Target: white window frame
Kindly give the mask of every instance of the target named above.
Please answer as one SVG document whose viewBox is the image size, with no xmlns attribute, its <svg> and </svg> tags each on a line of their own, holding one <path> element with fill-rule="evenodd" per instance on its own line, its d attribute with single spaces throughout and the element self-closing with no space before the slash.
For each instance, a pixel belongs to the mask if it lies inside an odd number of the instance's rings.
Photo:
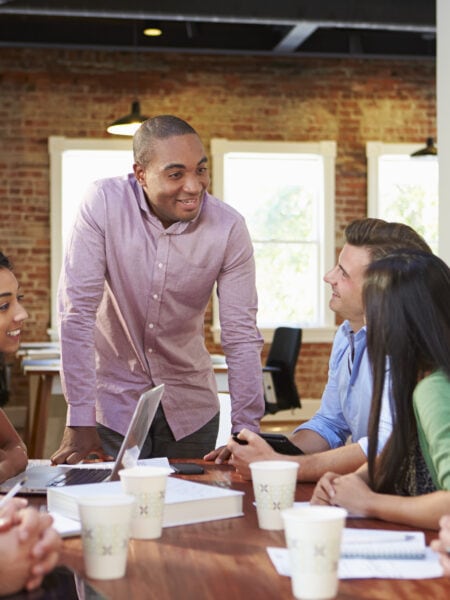
<svg viewBox="0 0 450 600">
<path fill-rule="evenodd" d="M 60 136 L 50 136 L 48 142 L 50 161 L 50 207 L 51 263 L 51 286 L 50 327 L 48 334 L 52 340 L 57 341 L 58 337 L 57 308 L 57 291 L 63 256 L 62 208 L 63 194 L 63 153 L 72 150 L 91 150 L 125 151 L 132 150 L 132 142 L 129 138 L 125 139 L 115 138 L 108 139 L 78 138 L 68 138 Z M 130 172 L 133 165 L 130 164 Z"/>
<path fill-rule="evenodd" d="M 223 198 L 224 180 L 224 155 L 229 152 L 267 153 L 312 154 L 322 155 L 324 167 L 324 202 L 322 219 L 320 269 L 320 313 L 322 317 L 323 326 L 316 328 L 303 328 L 303 343 L 328 343 L 333 340 L 336 329 L 334 313 L 329 309 L 329 288 L 323 281 L 323 275 L 335 265 L 335 175 L 336 141 L 306 142 L 239 141 L 220 138 L 212 138 L 211 143 L 213 193 L 216 197 Z M 213 293 L 213 320 L 212 331 L 215 343 L 220 343 L 220 332 L 219 311 L 217 294 Z M 261 328 L 261 333 L 268 344 L 272 341 L 274 329 L 267 329 Z"/>
</svg>

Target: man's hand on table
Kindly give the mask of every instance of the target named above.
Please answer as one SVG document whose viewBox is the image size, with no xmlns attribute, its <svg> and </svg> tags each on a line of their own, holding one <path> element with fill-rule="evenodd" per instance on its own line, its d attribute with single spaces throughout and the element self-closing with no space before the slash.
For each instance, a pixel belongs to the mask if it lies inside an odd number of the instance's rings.
<svg viewBox="0 0 450 600">
<path fill-rule="evenodd" d="M 97 456 L 101 460 L 111 460 L 111 457 L 105 454 L 102 448 L 101 442 L 95 426 L 90 427 L 84 426 L 77 427 L 73 426 L 65 427 L 63 438 L 59 448 L 51 457 L 52 464 L 59 464 L 63 463 L 72 464 L 76 464 L 83 460 L 87 457 L 93 455 Z"/>
</svg>

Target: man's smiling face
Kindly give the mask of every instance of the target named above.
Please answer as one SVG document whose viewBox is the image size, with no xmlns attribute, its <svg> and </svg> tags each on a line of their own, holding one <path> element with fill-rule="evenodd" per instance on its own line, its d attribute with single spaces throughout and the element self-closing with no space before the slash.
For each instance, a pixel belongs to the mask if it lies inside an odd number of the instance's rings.
<svg viewBox="0 0 450 600">
<path fill-rule="evenodd" d="M 146 196 L 151 210 L 160 220 L 164 227 L 169 227 L 172 223 L 180 221 L 189 221 L 195 218 L 200 210 L 204 194 L 210 182 L 207 164 L 207 160 L 203 146 L 198 136 L 194 134 L 187 134 L 153 141 L 150 160 L 146 167 L 138 163 L 134 165 L 134 170 L 137 181 L 142 187 Z"/>
</svg>

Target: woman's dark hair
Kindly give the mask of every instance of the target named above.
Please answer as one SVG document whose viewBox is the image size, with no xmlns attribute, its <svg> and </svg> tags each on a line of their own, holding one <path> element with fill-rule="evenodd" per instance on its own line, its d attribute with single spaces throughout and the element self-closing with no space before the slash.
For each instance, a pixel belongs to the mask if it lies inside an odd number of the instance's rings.
<svg viewBox="0 0 450 600">
<path fill-rule="evenodd" d="M 417 431 L 412 402 L 413 391 L 419 380 L 430 372 L 441 369 L 450 377 L 450 271 L 446 263 L 436 256 L 425 252 L 404 249 L 396 251 L 370 264 L 367 268 L 363 294 L 367 328 L 367 344 L 369 357 L 373 371 L 373 390 L 369 429 L 369 445 L 368 454 L 369 476 L 372 487 L 379 492 L 393 493 L 395 483 L 401 483 L 406 475 L 403 469 L 406 456 L 417 439 Z M 393 433 L 376 463 L 378 435 L 386 366 L 390 369 L 390 398 L 393 423 Z"/>
</svg>

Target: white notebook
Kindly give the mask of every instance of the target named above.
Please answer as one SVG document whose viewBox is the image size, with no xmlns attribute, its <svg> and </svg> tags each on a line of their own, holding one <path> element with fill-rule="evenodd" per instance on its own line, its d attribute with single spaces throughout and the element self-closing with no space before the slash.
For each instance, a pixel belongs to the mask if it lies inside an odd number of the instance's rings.
<svg viewBox="0 0 450 600">
<path fill-rule="evenodd" d="M 341 558 L 364 558 L 403 559 L 407 558 L 418 559 L 425 557 L 426 547 L 425 536 L 423 532 L 419 531 L 406 531 L 384 530 L 349 528 L 345 528 L 343 532 L 341 547 Z"/>
</svg>

